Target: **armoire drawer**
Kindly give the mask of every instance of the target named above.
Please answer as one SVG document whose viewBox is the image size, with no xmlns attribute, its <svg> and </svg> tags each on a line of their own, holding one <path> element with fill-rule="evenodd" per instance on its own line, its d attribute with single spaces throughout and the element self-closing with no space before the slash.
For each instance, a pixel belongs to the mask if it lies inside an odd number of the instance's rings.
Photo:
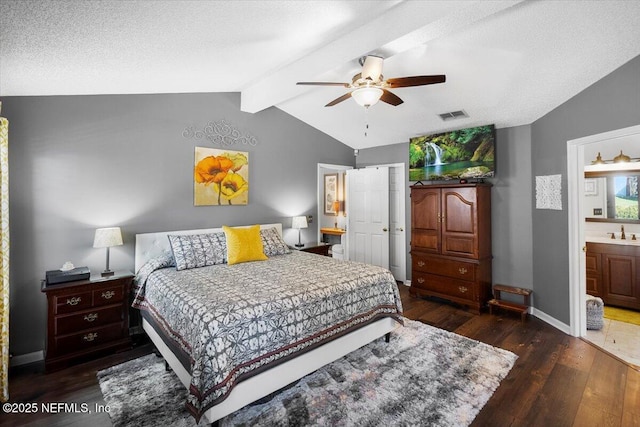
<svg viewBox="0 0 640 427">
<path fill-rule="evenodd" d="M 413 270 L 412 275 L 412 286 L 441 294 L 472 301 L 478 301 L 477 285 L 475 282 L 471 282 L 454 279 L 447 277 L 429 274 Z"/>
<path fill-rule="evenodd" d="M 475 279 L 475 274 L 476 264 L 447 259 L 446 259 L 417 255 L 413 256 L 413 269 L 422 272 L 445 276 L 457 279 L 474 281 Z"/>
</svg>

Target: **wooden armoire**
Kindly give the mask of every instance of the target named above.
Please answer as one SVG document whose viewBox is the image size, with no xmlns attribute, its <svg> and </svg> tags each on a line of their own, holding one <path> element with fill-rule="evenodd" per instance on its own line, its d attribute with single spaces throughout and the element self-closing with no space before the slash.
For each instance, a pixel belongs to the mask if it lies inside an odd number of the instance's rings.
<svg viewBox="0 0 640 427">
<path fill-rule="evenodd" d="M 491 184 L 485 183 L 463 184 L 415 185 L 411 187 L 411 248 L 412 266 L 411 293 L 415 295 L 440 297 L 469 307 L 478 313 L 484 307 L 491 296 L 492 275 L 491 214 Z"/>
</svg>

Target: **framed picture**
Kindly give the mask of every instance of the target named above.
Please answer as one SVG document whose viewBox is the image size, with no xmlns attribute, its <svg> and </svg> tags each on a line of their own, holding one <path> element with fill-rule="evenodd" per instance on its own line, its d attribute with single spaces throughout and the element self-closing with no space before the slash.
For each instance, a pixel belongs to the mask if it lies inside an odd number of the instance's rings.
<svg viewBox="0 0 640 427">
<path fill-rule="evenodd" d="M 597 196 L 598 192 L 597 180 L 595 179 L 585 179 L 585 195 L 588 196 Z"/>
<path fill-rule="evenodd" d="M 335 211 L 333 209 L 333 202 L 337 200 L 338 182 L 338 174 L 337 173 L 333 174 L 324 174 L 324 213 L 328 215 L 335 215 Z"/>
<path fill-rule="evenodd" d="M 195 147 L 195 159 L 193 172 L 194 180 L 194 206 L 231 205 L 248 205 L 249 178 L 249 156 L 247 152 L 234 151 L 199 147 Z"/>
</svg>

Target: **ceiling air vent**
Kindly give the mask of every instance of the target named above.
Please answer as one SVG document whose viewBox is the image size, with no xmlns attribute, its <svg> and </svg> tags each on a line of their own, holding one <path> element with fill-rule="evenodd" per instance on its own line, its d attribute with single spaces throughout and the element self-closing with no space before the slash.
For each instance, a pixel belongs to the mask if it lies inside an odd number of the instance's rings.
<svg viewBox="0 0 640 427">
<path fill-rule="evenodd" d="M 457 110 L 459 111 L 455 111 L 446 113 L 439 114 L 439 116 L 443 121 L 447 121 L 462 118 L 469 117 L 467 113 L 462 110 Z"/>
</svg>

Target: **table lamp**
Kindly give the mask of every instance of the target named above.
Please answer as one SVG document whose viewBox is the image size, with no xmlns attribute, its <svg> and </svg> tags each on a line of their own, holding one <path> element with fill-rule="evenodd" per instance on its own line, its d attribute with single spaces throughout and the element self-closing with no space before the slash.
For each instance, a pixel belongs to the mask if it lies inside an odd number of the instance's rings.
<svg viewBox="0 0 640 427">
<path fill-rule="evenodd" d="M 337 218 L 339 214 L 340 208 L 340 201 L 337 201 L 337 200 L 332 203 L 332 209 L 335 213 L 336 218 L 335 219 L 334 228 L 338 228 Z"/>
<path fill-rule="evenodd" d="M 303 228 L 308 228 L 307 220 L 306 216 L 297 216 L 292 218 L 292 228 L 294 229 L 298 229 L 298 237 L 299 235 L 298 243 L 294 245 L 297 247 L 302 247 L 305 245 L 301 243 L 301 234 L 300 230 Z"/>
<path fill-rule="evenodd" d="M 106 268 L 101 274 L 101 276 L 110 276 L 115 273 L 109 269 L 109 253 L 110 247 L 123 245 L 122 235 L 119 227 L 111 227 L 109 228 L 102 228 L 96 229 L 93 246 L 95 248 L 106 248 Z"/>
</svg>

